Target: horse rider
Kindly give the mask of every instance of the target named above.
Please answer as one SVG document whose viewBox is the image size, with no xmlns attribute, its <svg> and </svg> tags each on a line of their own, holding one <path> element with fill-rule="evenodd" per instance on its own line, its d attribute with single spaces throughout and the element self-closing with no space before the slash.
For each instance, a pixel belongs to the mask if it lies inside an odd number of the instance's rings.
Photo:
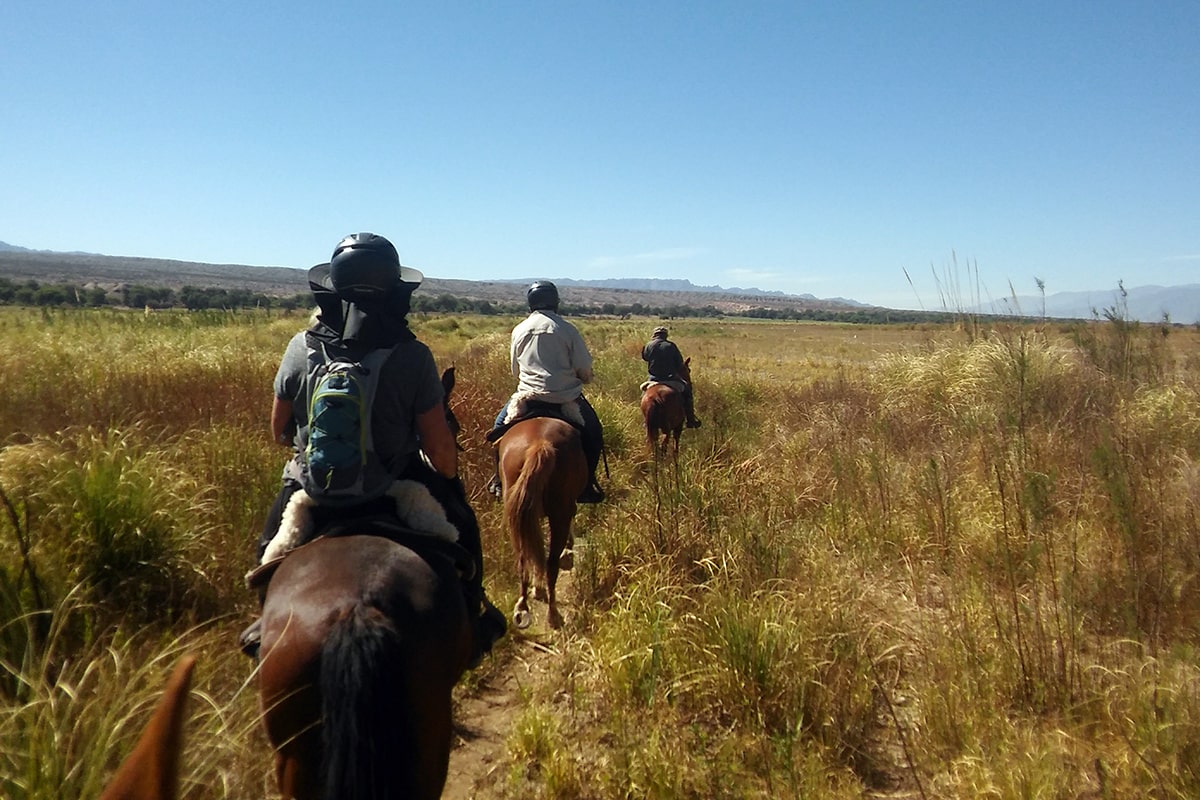
<svg viewBox="0 0 1200 800">
<path fill-rule="evenodd" d="M 493 442 L 505 427 L 510 407 L 532 402 L 558 407 L 560 415 L 571 422 L 569 404 L 577 404 L 582 423 L 582 443 L 589 469 L 589 482 L 577 501 L 581 503 L 597 503 L 605 498 L 595 474 L 603 448 L 602 426 L 594 410 L 583 394 L 583 386 L 593 380 L 592 357 L 579 331 L 559 314 L 559 292 L 551 281 L 536 281 L 527 288 L 526 295 L 530 315 L 512 330 L 510 354 L 512 375 L 518 379 L 517 390 L 500 411 L 488 440 Z M 489 491 L 499 498 L 502 489 L 498 469 L 488 486 Z"/>
<path fill-rule="evenodd" d="M 684 358 L 676 345 L 668 339 L 668 328 L 660 326 L 653 330 L 651 340 L 643 347 L 642 358 L 647 362 L 649 380 L 657 382 L 669 382 L 683 385 L 682 393 L 686 416 L 686 427 L 691 428 L 701 428 L 701 421 L 695 417 L 693 391 L 691 382 L 686 376 Z"/>
<path fill-rule="evenodd" d="M 390 240 L 371 232 L 348 235 L 337 244 L 330 261 L 309 270 L 309 284 L 319 308 L 313 324 L 290 339 L 275 376 L 270 423 L 273 440 L 295 450 L 284 470 L 282 487 L 269 513 L 257 548 L 258 561 L 279 529 L 288 500 L 303 486 L 303 444 L 307 438 L 313 378 L 310 357 L 317 347 L 327 355 L 359 360 L 382 348 L 392 348 L 379 367 L 369 414 L 370 453 L 363 468 L 362 499 L 353 497 L 330 508 L 325 516 L 344 519 L 347 508 L 395 513 L 395 504 L 379 506 L 382 492 L 399 480 L 414 480 L 424 485 L 444 509 L 446 518 L 458 531 L 458 542 L 475 562 L 462 586 L 476 637 L 471 662 L 474 667 L 506 629 L 505 617 L 484 595 L 482 548 L 478 523 L 458 474 L 457 443 L 447 420 L 443 389 L 431 350 L 410 331 L 407 320 L 411 296 L 424 277 L 419 271 L 402 265 Z M 243 650 L 252 655 L 258 652 L 258 621 L 243 633 Z"/>
</svg>

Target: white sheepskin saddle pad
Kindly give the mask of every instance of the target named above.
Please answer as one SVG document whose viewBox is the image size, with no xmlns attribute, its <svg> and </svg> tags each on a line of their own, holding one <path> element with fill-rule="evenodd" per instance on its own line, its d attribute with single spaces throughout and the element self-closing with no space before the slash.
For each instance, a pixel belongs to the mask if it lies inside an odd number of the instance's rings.
<svg viewBox="0 0 1200 800">
<path fill-rule="evenodd" d="M 510 400 L 504 421 L 506 425 L 525 416 L 528 411 L 529 401 L 538 399 L 534 396 L 521 393 L 515 393 Z M 563 418 L 580 428 L 585 427 L 585 422 L 577 400 L 563 403 L 560 407 Z"/>
<path fill-rule="evenodd" d="M 458 542 L 458 531 L 449 521 L 441 504 L 435 499 L 426 486 L 416 481 L 402 480 L 394 482 L 385 494 L 394 500 L 398 518 L 405 525 L 415 531 L 452 542 Z M 261 562 L 265 564 L 282 556 L 290 550 L 311 538 L 313 524 L 310 509 L 316 505 L 315 500 L 302 489 L 293 494 L 283 512 L 279 529 L 265 550 Z"/>
</svg>

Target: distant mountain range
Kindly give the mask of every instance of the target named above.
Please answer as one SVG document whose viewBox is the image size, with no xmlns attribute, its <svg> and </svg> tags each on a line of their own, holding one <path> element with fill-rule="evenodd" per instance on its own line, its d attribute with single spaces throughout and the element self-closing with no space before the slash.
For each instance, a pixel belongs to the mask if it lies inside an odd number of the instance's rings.
<svg viewBox="0 0 1200 800">
<path fill-rule="evenodd" d="M 1127 288 L 1123 299 L 1117 287 L 1106 291 L 1063 292 L 1041 297 L 1031 296 L 1008 298 L 981 305 L 971 310 L 980 313 L 1078 319 L 1105 318 L 1106 312 L 1116 311 L 1126 318 L 1148 323 L 1161 322 L 1166 316 L 1171 322 L 1183 324 L 1200 324 L 1200 284 L 1188 284 L 1179 286 L 1165 287 L 1152 285 Z"/>
<path fill-rule="evenodd" d="M 88 253 L 33 250 L 0 241 L 0 276 L 47 281 L 108 284 L 135 283 L 240 288 L 272 295 L 298 294 L 307 291 L 307 269 L 209 264 L 169 260 L 113 256 Z M 628 304 L 633 301 L 660 307 L 709 305 L 730 313 L 758 307 L 845 310 L 871 309 L 875 307 L 841 297 L 820 299 L 810 294 L 790 295 L 775 291 L 696 285 L 687 280 L 654 278 L 586 280 L 555 278 L 557 285 L 578 289 L 585 304 Z M 1166 314 L 1173 323 L 1200 324 L 1200 283 L 1169 287 L 1147 286 L 1127 288 L 1123 301 L 1116 289 L 1057 293 L 1043 297 L 1025 296 L 994 301 L 967 310 L 979 314 L 1076 319 L 1104 318 L 1106 310 L 1118 309 L 1128 318 L 1150 323 L 1162 321 Z M 523 302 L 523 289 L 533 279 L 482 281 L 426 278 L 421 291 L 496 302 Z"/>
<path fill-rule="evenodd" d="M 307 269 L 204 263 L 134 257 L 111 256 L 88 253 L 34 250 L 0 242 L 0 277 L 80 284 L 114 285 L 127 284 L 237 288 L 270 295 L 291 295 L 307 292 Z M 642 279 L 610 279 L 594 281 L 554 278 L 556 284 L 573 289 L 563 301 L 590 306 L 639 304 L 658 308 L 711 306 L 728 314 L 759 308 L 847 311 L 872 308 L 856 301 L 839 299 L 822 300 L 810 295 L 797 296 L 751 289 L 697 286 L 686 280 Z M 523 305 L 525 288 L 532 279 L 475 281 L 425 277 L 421 293 L 435 296 L 447 293 L 459 298 Z"/>
</svg>

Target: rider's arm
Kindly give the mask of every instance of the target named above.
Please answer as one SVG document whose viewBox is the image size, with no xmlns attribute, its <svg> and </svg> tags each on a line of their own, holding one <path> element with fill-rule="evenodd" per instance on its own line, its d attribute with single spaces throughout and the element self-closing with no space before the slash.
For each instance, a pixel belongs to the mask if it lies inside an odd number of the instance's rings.
<svg viewBox="0 0 1200 800">
<path fill-rule="evenodd" d="M 445 410 L 440 403 L 425 412 L 417 415 L 416 423 L 422 449 L 438 473 L 448 478 L 457 476 L 457 450 L 454 438 L 446 421 Z"/>
<path fill-rule="evenodd" d="M 573 327 L 569 329 L 571 334 L 569 348 L 571 361 L 576 375 L 583 384 L 591 383 L 594 377 L 593 368 L 593 360 L 585 342 L 578 330 Z"/>
<path fill-rule="evenodd" d="M 273 442 L 288 446 L 292 446 L 293 420 L 292 413 L 294 404 L 290 401 L 276 396 L 272 405 L 270 421 Z"/>
</svg>

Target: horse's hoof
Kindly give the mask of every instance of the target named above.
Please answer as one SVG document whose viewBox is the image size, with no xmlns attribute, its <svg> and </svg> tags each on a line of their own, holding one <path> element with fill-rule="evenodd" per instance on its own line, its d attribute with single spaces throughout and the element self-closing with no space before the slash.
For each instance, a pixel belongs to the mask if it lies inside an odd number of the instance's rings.
<svg viewBox="0 0 1200 800">
<path fill-rule="evenodd" d="M 573 567 L 573 550 L 566 549 L 561 552 L 559 563 L 559 569 L 565 571 L 571 570 Z"/>
<path fill-rule="evenodd" d="M 513 619 L 514 627 L 518 629 L 525 629 L 529 627 L 531 623 L 531 613 L 527 610 L 518 610 L 514 612 Z"/>
<path fill-rule="evenodd" d="M 560 629 L 563 625 L 564 620 L 560 613 L 555 609 L 551 609 L 548 615 L 548 624 L 551 629 Z"/>
</svg>

